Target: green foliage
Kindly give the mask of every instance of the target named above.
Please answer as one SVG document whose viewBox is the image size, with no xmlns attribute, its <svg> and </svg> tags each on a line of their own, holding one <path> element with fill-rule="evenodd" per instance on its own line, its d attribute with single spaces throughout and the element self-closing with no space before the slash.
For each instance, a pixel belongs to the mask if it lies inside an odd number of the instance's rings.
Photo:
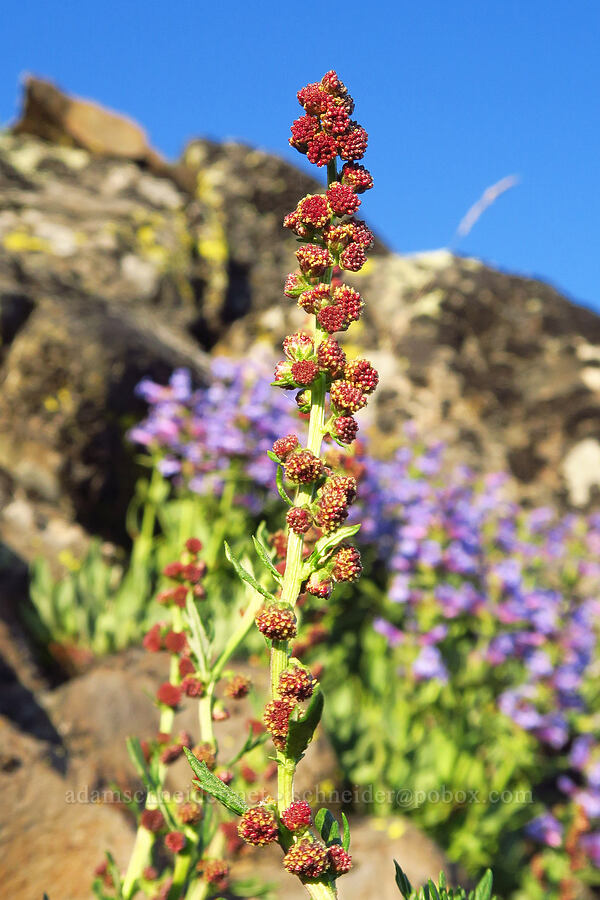
<svg viewBox="0 0 600 900">
<path fill-rule="evenodd" d="M 234 791 L 219 778 L 211 772 L 203 761 L 199 761 L 188 749 L 184 748 L 185 755 L 196 777 L 195 784 L 232 812 L 240 816 L 246 812 L 248 807 L 243 798 Z"/>
<path fill-rule="evenodd" d="M 463 887 L 448 888 L 445 873 L 440 873 L 437 886 L 430 878 L 427 884 L 415 891 L 406 875 L 401 868 L 397 861 L 394 861 L 396 872 L 396 883 L 404 900 L 495 900 L 492 896 L 493 877 L 492 872 L 488 869 L 474 889 L 468 892 Z"/>
<path fill-rule="evenodd" d="M 180 495 L 154 470 L 151 479 L 139 481 L 127 517 L 127 525 L 132 541 L 130 559 L 110 553 L 99 539 L 92 540 L 82 560 L 62 557 L 65 573 L 58 577 L 45 559 L 36 559 L 30 569 L 30 604 L 23 614 L 27 625 L 37 642 L 62 662 L 68 660 L 77 667 L 78 661 L 115 652 L 140 641 L 150 626 L 161 618 L 162 608 L 153 598 L 163 586 L 162 571 L 164 565 L 177 557 L 184 540 L 192 534 L 204 542 L 203 556 L 209 567 L 205 585 L 211 596 L 210 617 L 213 628 L 226 635 L 235 621 L 245 592 L 225 559 L 223 545 L 225 537 L 236 550 L 253 526 L 252 517 L 245 507 L 232 504 L 237 484 L 234 478 L 220 499 L 189 494 Z M 265 562 L 269 550 L 262 545 L 260 554 Z M 270 593 L 260 586 L 261 592 L 270 597 Z"/>
</svg>

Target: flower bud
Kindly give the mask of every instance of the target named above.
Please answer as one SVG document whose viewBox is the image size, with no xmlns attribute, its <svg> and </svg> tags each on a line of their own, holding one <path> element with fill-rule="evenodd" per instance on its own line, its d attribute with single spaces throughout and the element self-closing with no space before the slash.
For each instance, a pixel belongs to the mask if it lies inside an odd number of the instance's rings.
<svg viewBox="0 0 600 900">
<path fill-rule="evenodd" d="M 322 843 L 311 838 L 305 838 L 292 846 L 287 852 L 283 861 L 284 867 L 291 873 L 304 878 L 317 878 L 329 869 L 329 858 L 327 849 Z"/>
<path fill-rule="evenodd" d="M 327 249 L 313 244 L 309 244 L 300 247 L 296 252 L 296 256 L 303 273 L 311 277 L 320 277 L 326 272 L 328 268 L 332 267 L 334 262 L 333 258 Z"/>
<path fill-rule="evenodd" d="M 360 126 L 356 122 L 352 122 L 350 130 L 344 134 L 338 137 L 338 151 L 341 158 L 348 161 L 353 161 L 361 159 L 366 151 L 368 140 L 368 133 Z"/>
<path fill-rule="evenodd" d="M 301 702 L 309 699 L 312 695 L 314 690 L 315 680 L 309 670 L 303 667 L 296 665 L 291 665 L 281 673 L 278 684 L 278 691 L 281 696 L 290 698 Z"/>
<path fill-rule="evenodd" d="M 364 359 L 359 359 L 348 362 L 345 367 L 344 374 L 345 379 L 353 384 L 366 394 L 372 393 L 377 386 L 379 377 L 377 372 L 368 360 Z"/>
<path fill-rule="evenodd" d="M 286 520 L 289 528 L 297 535 L 302 535 L 307 533 L 312 524 L 312 517 L 307 507 L 291 507 L 287 513 Z"/>
<path fill-rule="evenodd" d="M 371 174 L 366 168 L 359 164 L 348 162 L 342 167 L 341 176 L 341 183 L 352 187 L 355 192 L 359 194 L 365 192 L 373 187 L 373 179 Z"/>
<path fill-rule="evenodd" d="M 343 269 L 355 272 L 359 271 L 363 266 L 367 259 L 364 246 L 360 243 L 356 242 L 352 242 L 340 253 L 339 264 Z"/>
<path fill-rule="evenodd" d="M 286 809 L 281 813 L 281 819 L 286 828 L 290 831 L 297 833 L 305 830 L 310 826 L 312 818 L 311 808 L 307 802 L 303 801 L 295 801 Z"/>
<path fill-rule="evenodd" d="M 339 375 L 343 372 L 346 361 L 346 355 L 342 348 L 336 340 L 331 338 L 328 338 L 323 340 L 317 349 L 317 362 L 320 370 L 328 373 L 331 377 L 335 377 Z"/>
<path fill-rule="evenodd" d="M 278 829 L 277 822 L 272 812 L 267 807 L 259 806 L 247 810 L 241 817 L 237 830 L 240 837 L 247 843 L 254 845 L 264 845 L 276 841 L 278 837 Z"/>
<path fill-rule="evenodd" d="M 367 405 L 367 398 L 359 388 L 347 380 L 334 381 L 331 386 L 330 393 L 331 401 L 338 411 L 344 413 L 352 413 L 356 412 Z"/>
<path fill-rule="evenodd" d="M 334 214 L 339 217 L 346 215 L 352 215 L 359 207 L 361 202 L 359 198 L 351 187 L 338 182 L 333 182 L 328 189 L 326 195 L 330 207 Z"/>
<path fill-rule="evenodd" d="M 340 844 L 334 844 L 328 848 L 328 853 L 330 865 L 333 873 L 337 876 L 347 873 L 350 869 L 352 865 L 352 857 Z"/>
<path fill-rule="evenodd" d="M 337 552 L 334 558 L 334 565 L 332 571 L 332 575 L 335 580 L 339 582 L 353 582 L 359 579 L 362 572 L 361 556 L 357 548 L 351 547 L 342 547 Z"/>
<path fill-rule="evenodd" d="M 358 430 L 358 424 L 352 416 L 339 416 L 334 421 L 332 428 L 332 434 L 341 442 L 345 444 L 350 444 L 355 440 Z"/>
<path fill-rule="evenodd" d="M 294 434 L 290 434 L 275 441 L 272 447 L 272 451 L 282 462 L 285 461 L 290 454 L 299 447 L 298 437 Z"/>
<path fill-rule="evenodd" d="M 316 363 L 311 360 L 301 360 L 296 362 L 292 363 L 291 372 L 293 378 L 297 386 L 307 386 L 311 384 L 319 374 L 319 369 Z"/>
<path fill-rule="evenodd" d="M 309 335 L 303 332 L 297 332 L 284 338 L 283 346 L 284 356 L 291 361 L 296 361 L 307 360 L 314 355 L 314 341 Z"/>
<path fill-rule="evenodd" d="M 285 464 L 285 476 L 287 480 L 294 484 L 307 484 L 312 482 L 319 478 L 323 472 L 324 468 L 322 461 L 309 450 L 302 450 L 292 454 L 287 460 Z"/>
<path fill-rule="evenodd" d="M 256 625 L 260 632 L 270 639 L 276 641 L 283 641 L 295 637 L 297 633 L 296 618 L 291 607 L 287 606 L 277 606 L 273 604 L 262 608 L 257 614 L 255 618 Z"/>
</svg>

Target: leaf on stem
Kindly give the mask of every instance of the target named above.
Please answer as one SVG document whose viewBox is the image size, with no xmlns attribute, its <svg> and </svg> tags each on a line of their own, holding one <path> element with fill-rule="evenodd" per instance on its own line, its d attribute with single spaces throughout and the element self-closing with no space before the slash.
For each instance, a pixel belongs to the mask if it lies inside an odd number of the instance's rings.
<svg viewBox="0 0 600 900">
<path fill-rule="evenodd" d="M 123 898 L 120 872 L 110 851 L 106 851 L 105 853 L 107 861 L 107 870 L 112 880 L 116 896 L 120 900 Z"/>
<path fill-rule="evenodd" d="M 315 816 L 315 825 L 321 836 L 324 842 L 327 846 L 341 842 L 339 826 L 338 822 L 329 810 L 325 808 L 321 808 Z"/>
<path fill-rule="evenodd" d="M 396 860 L 394 860 L 395 870 L 395 880 L 398 887 L 405 900 L 409 898 L 412 893 L 412 885 Z"/>
<path fill-rule="evenodd" d="M 243 798 L 211 772 L 203 761 L 199 761 L 187 748 L 184 748 L 184 752 L 189 763 L 197 779 L 194 783 L 198 785 L 204 791 L 212 796 L 233 813 L 241 816 L 249 808 Z"/>
<path fill-rule="evenodd" d="M 477 886 L 476 886 L 474 894 L 474 900 L 491 900 L 492 895 L 493 879 L 492 870 L 487 869 Z"/>
<path fill-rule="evenodd" d="M 318 540 L 312 553 L 305 563 L 303 569 L 303 574 L 306 578 L 313 570 L 330 551 L 343 541 L 351 537 L 359 531 L 361 524 L 357 524 L 340 528 L 334 533 L 325 536 Z"/>
<path fill-rule="evenodd" d="M 343 826 L 342 845 L 345 851 L 348 852 L 350 845 L 350 830 L 348 821 L 346 815 L 342 810 L 341 814 Z"/>
<path fill-rule="evenodd" d="M 314 692 L 309 705 L 305 713 L 296 719 L 290 719 L 285 751 L 287 756 L 293 759 L 296 763 L 301 760 L 307 747 L 311 741 L 322 716 L 324 701 L 323 695 L 318 685 Z"/>
<path fill-rule="evenodd" d="M 277 570 L 274 565 L 266 547 L 257 536 L 253 536 L 253 540 L 256 551 L 259 556 L 271 573 L 277 582 L 281 585 L 282 579 L 280 574 Z"/>
<path fill-rule="evenodd" d="M 276 482 L 277 488 L 281 498 L 287 505 L 291 506 L 295 505 L 292 500 L 287 493 L 284 486 L 283 475 L 283 471 L 280 465 L 277 470 L 276 477 Z"/>
<path fill-rule="evenodd" d="M 197 659 L 199 666 L 201 675 L 206 679 L 210 673 L 210 660 L 211 644 L 202 622 L 195 603 L 192 597 L 188 596 L 186 603 L 187 624 L 188 624 L 191 632 L 189 640 L 191 648 Z"/>
<path fill-rule="evenodd" d="M 256 579 L 245 569 L 242 566 L 233 554 L 227 542 L 224 542 L 225 552 L 227 559 L 231 563 L 239 578 L 252 587 L 259 593 L 272 602 L 276 602 L 276 598 L 272 594 L 256 581 Z"/>
<path fill-rule="evenodd" d="M 268 740 L 269 736 L 269 732 L 263 732 L 257 735 L 254 734 L 252 727 L 250 727 L 248 736 L 244 744 L 237 754 L 227 763 L 226 767 L 230 768 L 244 756 L 251 751 Z"/>
</svg>

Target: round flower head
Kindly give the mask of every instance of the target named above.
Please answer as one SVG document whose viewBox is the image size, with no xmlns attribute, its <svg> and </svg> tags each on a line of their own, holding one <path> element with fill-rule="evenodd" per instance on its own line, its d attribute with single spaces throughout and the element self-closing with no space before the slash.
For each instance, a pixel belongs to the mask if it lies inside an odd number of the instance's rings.
<svg viewBox="0 0 600 900">
<path fill-rule="evenodd" d="M 186 696 L 193 698 L 203 696 L 205 692 L 205 688 L 204 684 L 200 679 L 189 676 L 185 676 L 181 684 L 181 687 Z"/>
<path fill-rule="evenodd" d="M 190 801 L 188 801 L 181 804 L 178 809 L 178 818 L 183 824 L 194 825 L 198 824 L 201 820 L 203 815 L 202 807 L 198 804 Z"/>
<path fill-rule="evenodd" d="M 272 812 L 267 807 L 259 806 L 247 810 L 241 817 L 237 830 L 240 837 L 247 843 L 255 845 L 264 845 L 276 841 L 278 836 L 278 828 L 276 820 Z"/>
<path fill-rule="evenodd" d="M 150 652 L 159 652 L 162 648 L 163 643 L 161 635 L 161 629 L 159 624 L 157 623 L 147 632 L 142 641 L 144 648 Z"/>
<path fill-rule="evenodd" d="M 312 338 L 307 334 L 303 332 L 297 332 L 284 338 L 283 347 L 284 354 L 288 360 L 295 361 L 306 360 L 314 354 L 314 343 Z"/>
<path fill-rule="evenodd" d="M 327 849 L 322 843 L 310 838 L 305 838 L 292 846 L 284 856 L 283 865 L 291 873 L 304 878 L 316 878 L 328 871 L 330 863 Z"/>
<path fill-rule="evenodd" d="M 291 371 L 292 376 L 297 386 L 307 386 L 311 384 L 319 374 L 319 369 L 316 363 L 311 360 L 300 360 L 292 364 Z"/>
<path fill-rule="evenodd" d="M 352 215 L 357 210 L 360 205 L 360 199 L 349 185 L 347 186 L 339 182 L 335 182 L 329 186 L 326 196 L 332 210 L 336 216 Z"/>
<path fill-rule="evenodd" d="M 356 122 L 352 122 L 350 130 L 338 137 L 338 150 L 341 158 L 348 161 L 353 161 L 361 159 L 366 151 L 368 140 L 368 133 L 360 126 Z"/>
<path fill-rule="evenodd" d="M 303 106 L 307 113 L 318 116 L 327 110 L 328 94 L 322 90 L 321 85 L 317 83 L 310 83 L 297 92 L 297 98 L 301 106 Z"/>
<path fill-rule="evenodd" d="M 347 363 L 344 370 L 344 375 L 346 380 L 352 383 L 364 393 L 369 394 L 373 392 L 377 386 L 379 377 L 377 372 L 368 360 L 364 359 L 357 359 Z"/>
<path fill-rule="evenodd" d="M 195 537 L 190 537 L 185 541 L 185 546 L 189 553 L 195 556 L 201 551 L 203 546 L 201 541 Z"/>
<path fill-rule="evenodd" d="M 271 640 L 280 641 L 295 637 L 297 633 L 296 618 L 291 607 L 272 605 L 261 608 L 256 616 L 255 620 L 257 627 L 261 633 Z"/>
<path fill-rule="evenodd" d="M 186 842 L 186 836 L 181 832 L 177 831 L 173 831 L 166 834 L 165 839 L 164 838 L 165 845 L 169 850 L 175 854 L 179 853 L 184 849 Z"/>
<path fill-rule="evenodd" d="M 331 338 L 327 338 L 322 341 L 317 349 L 317 362 L 320 370 L 328 373 L 331 377 L 335 377 L 339 375 L 343 372 L 346 362 L 346 355 L 342 348 L 336 340 Z"/>
<path fill-rule="evenodd" d="M 362 568 L 360 552 L 355 547 L 342 547 L 337 552 L 334 558 L 334 565 L 332 571 L 333 578 L 337 581 L 353 582 L 359 579 L 362 572 Z"/>
<path fill-rule="evenodd" d="M 173 708 L 177 707 L 181 699 L 182 692 L 180 687 L 169 682 L 164 682 L 159 688 L 157 692 L 157 700 L 162 704 Z"/>
<path fill-rule="evenodd" d="M 216 762 L 216 756 L 214 748 L 209 742 L 203 742 L 193 747 L 192 752 L 195 758 L 202 762 L 204 762 L 209 769 L 214 769 Z"/>
<path fill-rule="evenodd" d="M 282 812 L 281 817 L 282 822 L 289 831 L 298 832 L 305 830 L 310 826 L 312 818 L 311 807 L 304 801 L 295 801 L 286 809 Z"/>
<path fill-rule="evenodd" d="M 200 860 L 197 865 L 197 871 L 201 874 L 205 881 L 214 886 L 220 891 L 226 890 L 229 882 L 230 866 L 226 861 L 218 859 L 210 859 L 208 860 Z"/>
<path fill-rule="evenodd" d="M 333 253 L 338 253 L 346 247 L 351 241 L 355 240 L 355 227 L 352 222 L 347 222 L 335 225 L 328 225 L 323 232 L 323 238 L 329 250 Z"/>
<path fill-rule="evenodd" d="M 187 639 L 184 632 L 169 631 L 165 637 L 165 645 L 166 649 L 175 654 L 180 654 L 185 648 L 187 644 Z"/>
<path fill-rule="evenodd" d="M 272 447 L 272 451 L 282 462 L 295 450 L 299 447 L 299 442 L 298 437 L 294 434 L 290 434 L 275 441 Z"/>
<path fill-rule="evenodd" d="M 354 220 L 351 224 L 353 237 L 353 241 L 362 245 L 366 249 L 372 248 L 374 241 L 374 235 L 362 220 Z"/>
<path fill-rule="evenodd" d="M 334 874 L 337 876 L 347 873 L 352 866 L 352 857 L 340 844 L 334 844 L 328 848 L 328 854 L 331 868 Z"/>
<path fill-rule="evenodd" d="M 338 144 L 336 138 L 324 132 L 320 132 L 308 143 L 307 156 L 308 160 L 319 167 L 326 165 L 336 157 L 338 152 Z"/>
<path fill-rule="evenodd" d="M 324 306 L 317 314 L 317 320 L 320 326 L 329 334 L 347 329 L 347 319 L 344 308 L 341 303 L 328 306 Z"/>
<path fill-rule="evenodd" d="M 294 484 L 307 484 L 312 482 L 319 478 L 323 472 L 324 467 L 322 461 L 309 450 L 302 450 L 291 455 L 287 460 L 285 464 L 285 476 L 287 480 Z"/>
<path fill-rule="evenodd" d="M 363 266 L 367 259 L 363 244 L 356 242 L 352 242 L 340 253 L 339 263 L 342 268 L 349 271 L 359 271 Z"/>
<path fill-rule="evenodd" d="M 315 229 L 321 229 L 330 221 L 332 213 L 327 197 L 321 194 L 316 195 L 308 195 L 299 202 L 296 212 L 301 222 Z"/>
<path fill-rule="evenodd" d="M 281 749 L 285 744 L 285 740 L 287 736 L 289 728 L 289 718 L 295 706 L 295 700 L 288 698 L 271 700 L 266 706 L 263 716 L 263 720 L 267 729 L 272 736 L 276 746 Z"/>
<path fill-rule="evenodd" d="M 355 192 L 360 194 L 373 187 L 373 179 L 371 173 L 365 168 L 362 165 L 350 162 L 346 162 L 342 168 L 341 175 L 341 180 L 342 184 L 352 187 Z"/>
<path fill-rule="evenodd" d="M 337 440 L 345 444 L 350 444 L 355 440 L 359 426 L 355 419 L 351 416 L 338 416 L 334 421 L 332 431 Z"/>
<path fill-rule="evenodd" d="M 360 389 L 349 381 L 341 380 L 333 383 L 330 390 L 330 394 L 331 400 L 338 411 L 346 413 L 354 413 L 367 405 L 367 398 Z"/>
<path fill-rule="evenodd" d="M 283 226 L 294 232 L 298 236 L 302 238 L 308 237 L 309 233 L 308 227 L 302 222 L 297 210 L 284 216 Z"/>
<path fill-rule="evenodd" d="M 334 261 L 332 256 L 326 248 L 311 244 L 307 244 L 297 249 L 296 255 L 302 272 L 311 277 L 320 277 L 332 266 Z"/>
<path fill-rule="evenodd" d="M 142 812 L 140 819 L 140 825 L 147 830 L 153 833 L 157 833 L 165 827 L 165 820 L 161 811 L 156 809 L 151 810 L 147 809 Z"/>
<path fill-rule="evenodd" d="M 225 695 L 233 699 L 238 700 L 245 698 L 249 693 L 251 685 L 251 679 L 245 675 L 237 674 L 231 680 L 225 688 Z"/>
<path fill-rule="evenodd" d="M 305 590 L 312 595 L 323 599 L 327 599 L 331 595 L 333 586 L 331 581 L 327 576 L 316 573 L 310 574 L 310 576 L 306 584 Z"/>
<path fill-rule="evenodd" d="M 297 507 L 295 506 L 290 508 L 287 514 L 286 519 L 288 526 L 295 534 L 300 535 L 306 534 L 312 525 L 312 517 L 307 507 Z"/>
<path fill-rule="evenodd" d="M 278 684 L 278 691 L 281 696 L 292 698 L 298 701 L 304 701 L 308 699 L 312 696 L 314 690 L 315 680 L 309 670 L 303 667 L 296 665 L 292 665 L 281 673 Z"/>
<path fill-rule="evenodd" d="M 330 300 L 330 286 L 326 284 L 319 284 L 302 292 L 298 298 L 298 306 L 310 314 L 314 314 L 320 309 L 322 305 Z"/>
<path fill-rule="evenodd" d="M 301 152 L 306 153 L 311 142 L 316 136 L 320 129 L 320 125 L 319 121 L 316 117 L 309 115 L 305 115 L 295 120 L 291 127 L 292 136 L 289 141 L 290 145 Z"/>
<path fill-rule="evenodd" d="M 273 377 L 273 385 L 286 389 L 293 389 L 294 385 L 294 381 L 291 372 L 291 364 L 289 360 L 281 360 L 276 365 Z"/>
<path fill-rule="evenodd" d="M 343 284 L 336 287 L 333 292 L 333 298 L 334 302 L 340 305 L 343 310 L 345 320 L 349 323 L 356 321 L 360 318 L 362 310 L 364 304 L 360 295 L 355 289 Z"/>
</svg>

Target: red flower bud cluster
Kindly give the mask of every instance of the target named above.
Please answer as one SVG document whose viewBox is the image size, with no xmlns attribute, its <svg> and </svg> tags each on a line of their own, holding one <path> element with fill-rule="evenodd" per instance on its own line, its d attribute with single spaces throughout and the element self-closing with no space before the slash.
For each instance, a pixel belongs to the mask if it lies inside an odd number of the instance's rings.
<svg viewBox="0 0 600 900">
<path fill-rule="evenodd" d="M 315 521 L 325 533 L 333 532 L 344 522 L 349 513 L 349 508 L 356 496 L 356 480 L 350 476 L 333 476 L 325 482 L 318 495 L 315 517 Z"/>
<path fill-rule="evenodd" d="M 354 103 L 345 86 L 334 71 L 326 73 L 321 82 L 307 85 L 298 92 L 298 99 L 306 114 L 293 122 L 289 144 L 307 155 L 309 160 L 318 166 L 323 166 L 335 159 L 337 155 L 346 160 L 357 160 L 362 158 L 366 149 L 368 136 L 363 128 L 350 118 L 354 109 Z"/>
<path fill-rule="evenodd" d="M 291 507 L 287 514 L 286 519 L 288 526 L 294 533 L 299 535 L 306 534 L 312 525 L 312 517 L 308 508 L 307 507 Z"/>
<path fill-rule="evenodd" d="M 322 475 L 324 468 L 322 461 L 309 450 L 301 450 L 294 453 L 286 460 L 285 467 L 285 476 L 287 480 L 294 484 L 307 484 L 315 481 Z"/>
<path fill-rule="evenodd" d="M 263 806 L 258 806 L 247 810 L 241 817 L 237 830 L 240 837 L 247 843 L 255 845 L 264 845 L 276 841 L 278 836 L 278 827 L 277 822 L 271 810 Z"/>
<path fill-rule="evenodd" d="M 270 639 L 277 641 L 287 640 L 296 636 L 297 632 L 296 622 L 296 618 L 291 607 L 272 605 L 264 607 L 258 612 L 255 618 L 256 625 L 260 632 Z"/>
<path fill-rule="evenodd" d="M 328 854 L 332 872 L 337 876 L 347 873 L 350 869 L 352 865 L 352 857 L 340 844 L 334 844 L 328 848 Z"/>
<path fill-rule="evenodd" d="M 322 277 L 328 269 L 333 267 L 334 259 L 330 252 L 325 248 L 312 244 L 307 244 L 299 248 L 296 252 L 296 256 L 302 273 L 311 277 Z"/>
<path fill-rule="evenodd" d="M 217 859 L 211 859 L 209 860 L 201 860 L 197 865 L 197 870 L 209 884 L 213 885 L 220 891 L 224 891 L 227 887 L 229 883 L 230 867 L 226 861 Z"/>
<path fill-rule="evenodd" d="M 361 556 L 359 550 L 353 547 L 342 547 L 336 553 L 334 559 L 334 564 L 332 570 L 332 575 L 335 580 L 339 582 L 343 581 L 352 582 L 358 580 L 362 572 Z"/>
<path fill-rule="evenodd" d="M 272 452 L 283 462 L 295 450 L 300 447 L 298 437 L 294 434 L 290 434 L 275 441 L 272 448 Z"/>
<path fill-rule="evenodd" d="M 236 700 L 240 700 L 244 698 L 248 695 L 252 683 L 250 678 L 241 674 L 236 674 L 227 685 L 225 689 L 226 696 Z"/>
<path fill-rule="evenodd" d="M 263 716 L 263 721 L 267 729 L 273 738 L 273 742 L 278 749 L 284 749 L 289 728 L 289 718 L 296 704 L 295 699 L 287 698 L 273 700 L 267 703 Z"/>
<path fill-rule="evenodd" d="M 316 572 L 311 574 L 306 584 L 305 590 L 312 595 L 326 600 L 331 595 L 333 586 L 331 579 L 324 573 L 318 573 Z"/>
<path fill-rule="evenodd" d="M 305 838 L 294 844 L 288 851 L 284 857 L 283 863 L 285 868 L 291 873 L 303 878 L 316 878 L 328 871 L 330 864 L 329 855 L 327 849 L 322 843 L 311 838 Z"/>
<path fill-rule="evenodd" d="M 278 691 L 281 696 L 296 700 L 301 702 L 310 698 L 314 692 L 315 679 L 307 668 L 296 665 L 292 665 L 281 673 L 278 684 Z"/>
<path fill-rule="evenodd" d="M 282 812 L 281 817 L 282 822 L 288 830 L 296 833 L 305 830 L 310 826 L 312 819 L 312 814 L 311 809 L 308 803 L 304 801 L 295 801 L 286 809 Z"/>
</svg>

